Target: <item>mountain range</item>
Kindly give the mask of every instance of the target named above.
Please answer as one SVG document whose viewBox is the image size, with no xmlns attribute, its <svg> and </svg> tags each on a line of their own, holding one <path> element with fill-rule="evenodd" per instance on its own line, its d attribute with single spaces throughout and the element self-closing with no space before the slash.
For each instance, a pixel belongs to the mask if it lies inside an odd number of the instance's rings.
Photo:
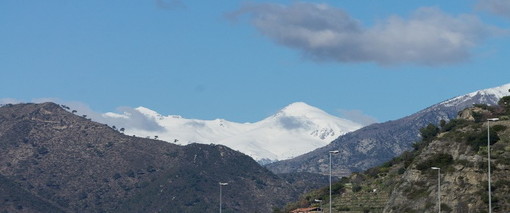
<svg viewBox="0 0 510 213">
<path fill-rule="evenodd" d="M 71 113 L 62 106 L 52 103 L 8 105 L 0 106 L 0 209 L 4 212 L 213 212 L 218 210 L 220 181 L 229 184 L 223 188 L 223 202 L 224 212 L 269 212 L 298 196 L 304 190 L 295 188 L 292 183 L 307 182 L 295 176 L 290 183 L 267 170 L 248 156 L 222 145 L 191 144 L 182 146 L 158 140 L 128 136 L 108 126 Z M 319 180 L 315 174 L 314 183 L 325 183 L 325 179 Z"/>
<path fill-rule="evenodd" d="M 264 168 L 249 156 L 223 145 L 191 143 L 187 141 L 178 146 L 179 139 L 168 142 L 162 141 L 160 137 L 143 138 L 131 136 L 131 132 L 120 126 L 116 127 L 95 122 L 85 116 L 79 116 L 72 110 L 65 106 L 52 103 L 34 104 L 8 104 L 0 107 L 0 209 L 10 212 L 209 212 L 217 211 L 219 182 L 230 183 L 224 189 L 224 202 L 225 212 L 269 212 L 296 198 L 302 193 L 328 181 L 322 176 L 317 174 L 327 174 L 329 170 L 329 151 L 339 150 L 339 154 L 333 156 L 333 175 L 344 176 L 354 171 L 361 171 L 385 162 L 406 151 L 416 148 L 415 142 L 420 140 L 420 129 L 430 124 L 444 124 L 458 115 L 458 111 L 475 104 L 495 105 L 500 98 L 509 94 L 510 84 L 479 91 L 450 99 L 398 120 L 367 126 L 338 136 L 328 129 L 340 128 L 324 120 L 328 115 L 323 111 L 300 102 L 292 104 L 260 122 L 259 127 L 242 133 L 265 134 L 268 139 L 273 130 L 284 130 L 285 134 L 298 136 L 306 133 L 307 137 L 323 139 L 338 137 L 327 145 L 292 159 L 270 163 Z M 211 135 L 222 128 L 235 130 L 235 124 L 220 119 L 207 122 L 174 116 L 162 116 L 144 107 L 123 114 L 109 113 L 103 115 L 125 121 L 140 119 L 148 122 L 154 131 L 140 130 L 149 133 L 166 133 L 165 124 L 175 119 L 191 126 L 214 126 L 209 129 Z M 291 148 L 293 141 L 279 141 L 285 145 Z M 183 132 L 194 130 L 204 130 L 199 128 L 191 128 Z"/>
<path fill-rule="evenodd" d="M 379 165 L 404 152 L 411 149 L 413 144 L 420 140 L 420 129 L 430 124 L 438 125 L 442 119 L 447 121 L 456 117 L 458 112 L 463 109 L 478 104 L 482 104 L 495 105 L 501 97 L 509 94 L 510 84 L 506 84 L 498 87 L 476 91 L 471 93 L 453 98 L 434 105 L 413 114 L 397 120 L 373 124 L 341 136 L 325 146 L 292 159 L 275 162 L 267 165 L 267 168 L 276 173 L 309 172 L 314 173 L 325 174 L 329 174 L 329 151 L 338 149 L 339 153 L 331 158 L 334 166 L 333 173 L 338 176 L 344 176 L 354 171 L 361 171 Z"/>
<path fill-rule="evenodd" d="M 349 120 L 336 117 L 303 102 L 296 102 L 285 107 L 273 115 L 254 123 L 237 123 L 222 119 L 210 120 L 189 119 L 176 115 L 164 116 L 154 111 L 144 107 L 138 107 L 131 111 L 126 111 L 122 113 L 102 113 L 103 120 L 110 124 L 123 129 L 125 134 L 143 137 L 154 137 L 180 145 L 184 145 L 192 143 L 215 144 L 221 144 L 244 153 L 262 163 L 288 159 L 292 158 L 324 146 L 341 135 L 359 129 L 362 125 Z M 143 120 L 154 125 L 153 127 L 129 125 L 131 120 Z"/>
</svg>

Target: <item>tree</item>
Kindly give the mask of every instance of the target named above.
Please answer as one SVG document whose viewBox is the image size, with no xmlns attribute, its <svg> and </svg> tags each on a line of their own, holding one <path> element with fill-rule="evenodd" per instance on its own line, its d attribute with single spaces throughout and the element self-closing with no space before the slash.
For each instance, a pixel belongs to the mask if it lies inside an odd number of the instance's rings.
<svg viewBox="0 0 510 213">
<path fill-rule="evenodd" d="M 434 137 L 439 133 L 439 128 L 432 124 L 430 124 L 426 126 L 428 127 L 421 128 L 420 131 L 423 141 L 428 141 L 432 139 Z"/>
<path fill-rule="evenodd" d="M 158 137 L 157 134 L 155 137 L 154 135 L 154 139 L 156 139 L 157 141 Z"/>
<path fill-rule="evenodd" d="M 74 114 L 77 113 L 77 110 L 72 110 L 73 115 Z"/>
<path fill-rule="evenodd" d="M 446 126 L 446 121 L 445 120 L 441 120 L 440 123 L 440 127 L 443 128 L 444 128 L 445 124 Z"/>
<path fill-rule="evenodd" d="M 126 128 L 120 128 L 120 132 L 124 133 L 125 129 Z"/>
<path fill-rule="evenodd" d="M 510 96 L 506 96 L 502 97 L 498 102 L 498 105 L 508 110 L 509 108 L 510 110 Z"/>
</svg>

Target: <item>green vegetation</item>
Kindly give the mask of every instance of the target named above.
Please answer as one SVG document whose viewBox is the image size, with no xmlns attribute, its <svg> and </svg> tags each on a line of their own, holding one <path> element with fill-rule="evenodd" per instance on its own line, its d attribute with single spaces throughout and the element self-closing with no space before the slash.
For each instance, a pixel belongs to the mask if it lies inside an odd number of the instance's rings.
<svg viewBox="0 0 510 213">
<path fill-rule="evenodd" d="M 438 167 L 444 169 L 451 165 L 453 163 L 453 159 L 452 155 L 445 153 L 436 153 L 425 160 L 421 162 L 416 165 L 416 169 L 420 170 L 421 171 L 426 170 L 430 170 L 431 167 Z"/>
<path fill-rule="evenodd" d="M 439 132 L 440 129 L 436 126 L 432 124 L 428 124 L 425 128 L 420 129 L 420 131 L 422 138 L 423 141 L 429 141 L 433 139 Z"/>
</svg>

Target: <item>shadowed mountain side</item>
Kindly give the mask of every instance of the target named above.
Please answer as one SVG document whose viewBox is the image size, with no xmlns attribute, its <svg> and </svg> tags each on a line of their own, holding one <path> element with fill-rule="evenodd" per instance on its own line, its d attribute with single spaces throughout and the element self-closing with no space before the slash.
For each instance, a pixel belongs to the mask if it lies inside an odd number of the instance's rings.
<svg viewBox="0 0 510 213">
<path fill-rule="evenodd" d="M 7 105 L 0 108 L 0 178 L 2 178 L 2 199 L 0 209 L 8 209 L 14 212 L 113 212 L 210 212 L 218 210 L 219 198 L 219 182 L 228 182 L 223 191 L 223 200 L 224 212 L 268 212 L 298 195 L 290 184 L 259 165 L 250 157 L 220 145 L 207 145 L 193 144 L 186 146 L 180 146 L 162 141 L 126 136 L 109 127 L 72 114 L 53 103 L 43 104 L 29 104 Z"/>
</svg>

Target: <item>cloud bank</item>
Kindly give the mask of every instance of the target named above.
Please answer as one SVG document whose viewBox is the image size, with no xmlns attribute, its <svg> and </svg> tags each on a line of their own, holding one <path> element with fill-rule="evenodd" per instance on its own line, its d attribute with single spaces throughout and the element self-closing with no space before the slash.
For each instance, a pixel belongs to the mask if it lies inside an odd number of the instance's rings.
<svg viewBox="0 0 510 213">
<path fill-rule="evenodd" d="M 478 8 L 507 18 L 510 18 L 510 1 L 508 0 L 479 0 L 477 7 Z"/>
<path fill-rule="evenodd" d="M 346 119 L 354 121 L 363 125 L 363 126 L 367 126 L 374 123 L 377 123 L 378 121 L 377 119 L 369 115 L 364 114 L 361 110 L 352 110 L 340 109 L 337 111 L 341 114 L 340 117 L 342 117 Z"/>
<path fill-rule="evenodd" d="M 415 11 L 407 18 L 394 15 L 384 20 L 380 20 L 370 27 L 365 27 L 358 21 L 342 10 L 324 4 L 296 3 L 289 5 L 269 4 L 254 4 L 246 6 L 230 14 L 230 18 L 237 18 L 241 16 L 248 16 L 255 27 L 265 36 L 279 44 L 301 51 L 306 58 L 318 61 L 351 62 L 372 62 L 383 65 L 410 63 L 434 66 L 461 62 L 470 59 L 470 49 L 478 45 L 486 39 L 496 34 L 497 28 L 486 25 L 473 15 L 465 15 L 451 16 L 436 8 L 420 8 Z"/>
</svg>

